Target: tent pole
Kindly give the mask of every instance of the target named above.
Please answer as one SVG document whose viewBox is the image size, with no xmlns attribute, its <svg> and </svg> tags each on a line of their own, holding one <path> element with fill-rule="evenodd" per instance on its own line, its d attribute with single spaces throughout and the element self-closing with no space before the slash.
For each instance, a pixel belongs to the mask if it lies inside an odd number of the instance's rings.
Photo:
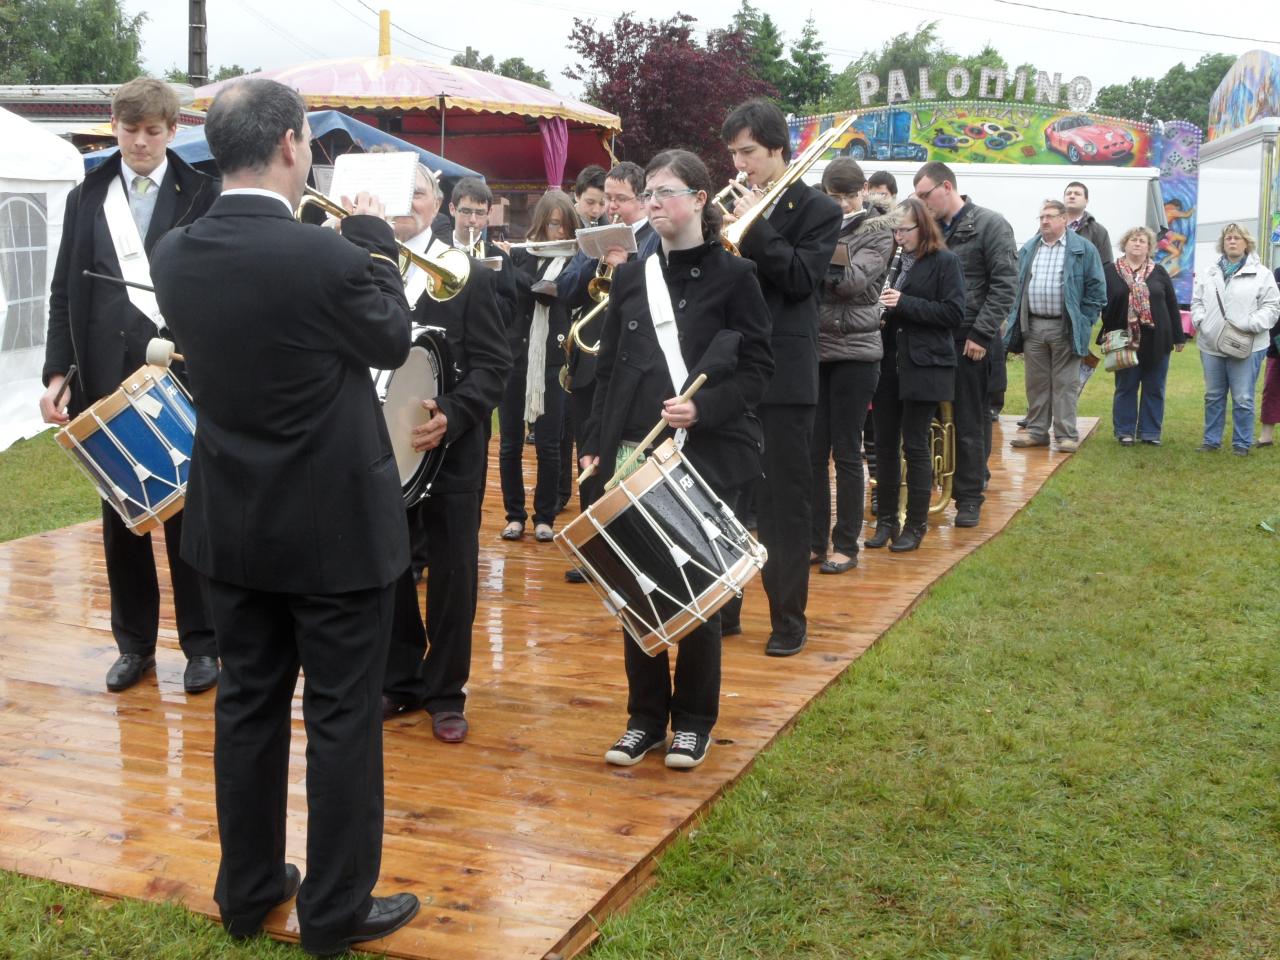
<svg viewBox="0 0 1280 960">
<path fill-rule="evenodd" d="M 441 157 L 445 157 L 445 97 L 442 92 L 439 96 L 440 128 L 440 150 L 439 152 Z"/>
</svg>

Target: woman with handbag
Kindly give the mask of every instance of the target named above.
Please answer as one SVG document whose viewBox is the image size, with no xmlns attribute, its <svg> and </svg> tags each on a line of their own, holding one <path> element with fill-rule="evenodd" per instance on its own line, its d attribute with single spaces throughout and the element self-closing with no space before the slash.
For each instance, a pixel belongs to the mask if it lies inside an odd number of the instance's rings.
<svg viewBox="0 0 1280 960">
<path fill-rule="evenodd" d="M 1178 301 L 1169 274 L 1152 260 L 1156 242 L 1153 232 L 1143 225 L 1128 229 L 1120 239 L 1121 258 L 1103 264 L 1107 295 L 1098 342 L 1104 346 L 1127 340 L 1127 349 L 1135 352 L 1137 363 L 1116 371 L 1112 411 L 1114 433 L 1121 446 L 1132 446 L 1136 440 L 1151 445 L 1160 445 L 1166 384 L 1172 350 L 1181 351 L 1185 343 Z"/>
<path fill-rule="evenodd" d="M 892 286 L 882 291 L 884 355 L 873 408 L 877 451 L 877 523 L 873 537 L 864 542 L 866 547 L 882 547 L 892 538 L 891 552 L 915 551 L 926 534 L 933 473 L 930 445 L 931 424 L 939 402 L 953 400 L 957 360 L 953 337 L 964 316 L 966 285 L 960 259 L 946 248 L 940 228 L 922 201 L 912 196 L 899 207 L 900 219 L 892 234 L 902 249 L 901 269 Z M 897 525 L 900 479 L 899 442 L 907 465 L 906 523 L 899 532 Z"/>
<path fill-rule="evenodd" d="M 1261 263 L 1255 252 L 1255 241 L 1246 229 L 1233 222 L 1223 228 L 1217 246 L 1221 258 L 1201 275 L 1197 275 L 1192 297 L 1192 316 L 1206 384 L 1204 431 L 1200 452 L 1214 452 L 1221 448 L 1224 431 L 1227 390 L 1232 396 L 1232 453 L 1247 457 L 1252 446 L 1255 389 L 1270 330 L 1280 312 L 1280 291 L 1272 274 Z"/>
</svg>

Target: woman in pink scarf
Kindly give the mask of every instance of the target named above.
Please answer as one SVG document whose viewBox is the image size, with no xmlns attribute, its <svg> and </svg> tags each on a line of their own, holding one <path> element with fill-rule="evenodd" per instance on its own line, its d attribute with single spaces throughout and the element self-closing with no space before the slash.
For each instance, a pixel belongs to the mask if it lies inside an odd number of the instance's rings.
<svg viewBox="0 0 1280 960">
<path fill-rule="evenodd" d="M 1120 240 L 1121 257 L 1103 264 L 1108 302 L 1102 314 L 1102 331 L 1127 330 L 1138 349 L 1139 365 L 1117 372 L 1112 414 L 1114 434 L 1122 446 L 1133 446 L 1136 440 L 1149 445 L 1160 445 L 1164 406 L 1165 390 L 1171 350 L 1182 351 L 1186 339 L 1182 328 L 1178 303 L 1169 274 L 1152 260 L 1156 242 L 1153 232 L 1143 225 L 1126 230 Z"/>
</svg>

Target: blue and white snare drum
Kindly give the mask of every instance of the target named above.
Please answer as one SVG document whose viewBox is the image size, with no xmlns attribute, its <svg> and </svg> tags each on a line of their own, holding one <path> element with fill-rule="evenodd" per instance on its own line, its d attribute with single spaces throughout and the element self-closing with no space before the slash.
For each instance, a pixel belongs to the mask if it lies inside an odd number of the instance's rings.
<svg viewBox="0 0 1280 960">
<path fill-rule="evenodd" d="M 183 509 L 197 418 L 189 395 L 167 367 L 147 363 L 136 371 L 115 391 L 97 401 L 58 431 L 55 438 L 87 475 L 100 494 L 134 534 L 143 535 Z"/>
<path fill-rule="evenodd" d="M 735 597 L 762 568 L 768 555 L 668 438 L 638 468 L 556 535 L 556 541 L 572 563 L 581 568 L 611 614 L 618 618 L 629 636 L 651 657 L 672 646 Z"/>
<path fill-rule="evenodd" d="M 371 369 L 376 393 L 379 399 L 400 476 L 405 507 L 411 507 L 427 496 L 442 465 L 445 453 L 443 444 L 429 451 L 419 452 L 412 448 L 412 430 L 429 420 L 421 401 L 435 398 L 453 389 L 455 374 L 444 328 L 416 325 L 412 332 L 412 342 L 408 357 L 402 366 L 394 370 Z"/>
</svg>

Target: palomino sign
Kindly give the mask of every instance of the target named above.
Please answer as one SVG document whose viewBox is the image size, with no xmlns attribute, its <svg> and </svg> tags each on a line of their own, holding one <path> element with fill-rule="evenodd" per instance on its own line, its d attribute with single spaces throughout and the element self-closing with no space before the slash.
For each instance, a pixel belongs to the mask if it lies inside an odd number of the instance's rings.
<svg viewBox="0 0 1280 960">
<path fill-rule="evenodd" d="M 984 100 L 1004 100 L 1007 88 L 1012 88 L 1012 100 L 1025 101 L 1030 91 L 1035 103 L 1058 104 L 1064 85 L 1060 73 L 1049 74 L 1039 70 L 1033 77 L 1026 70 L 1016 70 L 1012 76 L 1003 68 L 980 67 L 975 91 L 971 71 L 963 67 L 953 67 L 946 71 L 944 83 L 947 96 L 953 99 L 974 98 Z M 915 94 L 909 90 L 906 71 L 899 69 L 888 70 L 886 86 L 886 103 L 936 100 L 940 91 L 931 85 L 930 70 L 922 67 L 918 70 Z M 1074 110 L 1086 109 L 1092 98 L 1092 82 L 1084 76 L 1076 76 L 1065 84 L 1067 105 Z M 876 74 L 864 73 L 857 77 L 862 107 L 870 105 L 881 89 L 881 80 Z"/>
</svg>

